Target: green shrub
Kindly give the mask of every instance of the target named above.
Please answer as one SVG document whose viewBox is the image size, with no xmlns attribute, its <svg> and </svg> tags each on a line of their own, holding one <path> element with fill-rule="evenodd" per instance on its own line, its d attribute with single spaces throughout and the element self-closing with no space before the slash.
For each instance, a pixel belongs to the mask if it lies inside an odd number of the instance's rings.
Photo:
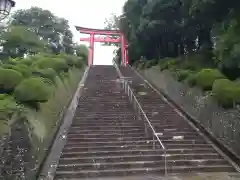
<svg viewBox="0 0 240 180">
<path fill-rule="evenodd" d="M 71 55 L 63 54 L 61 54 L 56 57 L 58 57 L 64 59 L 70 68 L 71 67 L 82 68 L 83 64 L 83 58 L 81 57 L 79 57 Z"/>
<path fill-rule="evenodd" d="M 63 80 L 67 78 L 68 78 L 69 74 L 69 72 L 61 72 L 60 75 L 61 80 Z"/>
<path fill-rule="evenodd" d="M 139 61 L 137 68 L 141 70 L 145 69 L 145 62 L 143 61 Z"/>
<path fill-rule="evenodd" d="M 18 101 L 24 103 L 30 103 L 45 102 L 51 97 L 52 93 L 53 87 L 48 84 L 44 82 L 44 78 L 37 77 L 33 77 L 23 80 L 15 89 L 14 95 L 17 100 Z"/>
<path fill-rule="evenodd" d="M 10 96 L 7 94 L 0 94 L 0 100 L 3 100 L 7 98 L 8 97 Z"/>
<path fill-rule="evenodd" d="M 10 64 L 15 65 L 19 63 L 19 61 L 23 60 L 21 58 L 17 58 L 13 59 L 14 58 L 10 58 L 5 62 L 8 64 Z"/>
<path fill-rule="evenodd" d="M 6 95 L 1 95 L 0 100 L 0 131 L 0 135 L 7 133 L 10 129 L 10 124 L 6 123 L 11 119 L 13 114 L 19 112 L 17 111 L 21 109 L 20 108 L 12 96 Z"/>
<path fill-rule="evenodd" d="M 44 58 L 40 60 L 39 60 L 32 65 L 36 67 L 39 69 L 44 69 L 51 68 L 57 72 L 58 73 L 62 72 L 63 71 L 68 71 L 69 67 L 65 60 L 64 60 L 60 58 Z"/>
<path fill-rule="evenodd" d="M 215 69 L 203 69 L 197 73 L 196 76 L 196 85 L 202 88 L 202 90 L 207 91 L 212 89 L 212 86 L 215 80 L 220 79 L 225 79 L 225 77 L 219 70 Z"/>
<path fill-rule="evenodd" d="M 5 69 L 12 69 L 14 66 L 15 65 L 9 64 L 2 64 L 1 67 Z"/>
<path fill-rule="evenodd" d="M 9 64 L 3 64 L 2 67 L 6 69 L 10 69 L 18 71 L 20 73 L 25 77 L 29 77 L 31 75 L 31 71 L 29 67 L 27 65 L 23 64 L 19 64 L 21 63 L 15 65 Z"/>
<path fill-rule="evenodd" d="M 134 61 L 133 63 L 133 67 L 138 68 L 138 65 L 139 61 Z"/>
<path fill-rule="evenodd" d="M 49 79 L 52 83 L 56 83 L 55 82 L 57 75 L 57 74 L 52 68 L 49 68 L 45 69 L 38 69 L 32 72 L 34 73 L 32 73 L 34 77 L 35 76 L 41 77 L 47 79 Z"/>
<path fill-rule="evenodd" d="M 151 61 L 147 61 L 145 65 L 146 68 L 148 69 L 152 67 L 152 65 Z"/>
<path fill-rule="evenodd" d="M 151 68 L 152 66 L 156 66 L 158 64 L 158 60 L 156 59 L 152 59 L 154 60 L 150 60 L 146 61 L 146 63 L 145 67 L 147 68 Z"/>
<path fill-rule="evenodd" d="M 186 61 L 186 60 L 182 62 L 181 67 L 181 68 L 195 71 L 196 70 L 198 70 L 200 68 L 198 64 L 199 63 L 197 63 L 193 61 Z"/>
<path fill-rule="evenodd" d="M 186 70 L 179 70 L 179 72 L 178 70 L 176 74 L 177 76 L 177 80 L 180 81 L 184 81 L 187 77 L 188 79 L 188 76 L 192 74 L 192 71 Z"/>
<path fill-rule="evenodd" d="M 191 87 L 194 87 L 196 84 L 196 74 L 193 73 L 189 75 L 186 79 L 187 84 Z"/>
<path fill-rule="evenodd" d="M 14 70 L 10 69 L 0 69 L 0 93 L 10 93 L 14 90 L 15 86 L 16 86 L 23 80 L 23 76 L 18 72 Z"/>
<path fill-rule="evenodd" d="M 79 68 L 77 69 L 81 69 L 84 65 L 84 63 L 82 62 L 84 62 L 82 57 L 76 57 L 78 58 L 74 58 L 74 67 Z"/>
<path fill-rule="evenodd" d="M 30 77 L 32 72 L 31 71 L 29 67 L 27 65 L 23 64 L 18 64 L 14 66 L 13 65 L 12 69 L 17 71 L 21 73 L 24 77 Z"/>
<path fill-rule="evenodd" d="M 160 70 L 162 71 L 168 69 L 175 69 L 177 66 L 177 60 L 166 60 L 166 61 L 160 64 Z"/>
<path fill-rule="evenodd" d="M 213 89 L 212 87 L 213 94 L 216 99 L 222 106 L 227 108 L 228 107 L 233 107 L 234 102 L 239 103 L 240 101 L 240 86 L 236 83 L 227 79 L 217 79 L 213 84 Z"/>
<path fill-rule="evenodd" d="M 20 63 L 21 64 L 28 65 L 26 66 L 31 66 L 33 62 L 34 61 L 30 58 L 26 58 L 28 59 L 22 59 Z"/>
</svg>

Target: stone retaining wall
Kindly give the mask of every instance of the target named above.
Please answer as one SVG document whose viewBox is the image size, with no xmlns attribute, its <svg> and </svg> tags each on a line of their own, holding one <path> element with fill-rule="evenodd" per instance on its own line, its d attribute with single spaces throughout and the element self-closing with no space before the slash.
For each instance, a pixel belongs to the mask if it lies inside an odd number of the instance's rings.
<svg viewBox="0 0 240 180">
<path fill-rule="evenodd" d="M 168 71 L 160 72 L 159 68 L 155 67 L 142 71 L 141 74 L 153 84 L 167 95 L 179 106 L 191 116 L 195 119 L 210 133 L 226 146 L 240 158 L 240 109 L 235 109 L 227 110 L 220 107 L 212 98 L 210 94 L 203 93 L 200 89 L 194 88 L 189 88 L 188 85 L 179 82 L 174 79 Z"/>
</svg>

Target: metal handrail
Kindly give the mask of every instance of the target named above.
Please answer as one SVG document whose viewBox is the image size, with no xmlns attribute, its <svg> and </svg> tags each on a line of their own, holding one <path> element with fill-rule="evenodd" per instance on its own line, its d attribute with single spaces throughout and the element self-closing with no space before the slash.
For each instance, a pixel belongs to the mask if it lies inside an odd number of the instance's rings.
<svg viewBox="0 0 240 180">
<path fill-rule="evenodd" d="M 133 91 L 128 83 L 125 79 L 123 75 L 121 73 L 115 62 L 114 64 L 115 68 L 116 68 L 121 80 L 120 83 L 124 84 L 123 85 L 124 90 L 127 94 L 130 99 L 130 100 L 132 104 L 134 99 L 135 105 L 134 103 L 134 108 L 138 107 L 138 111 L 139 115 L 141 112 L 143 116 L 148 125 L 152 131 L 153 137 L 153 149 L 155 149 L 155 137 L 156 139 L 162 148 L 164 152 L 164 163 L 165 175 L 167 175 L 167 157 L 166 148 L 163 144 L 159 137 L 150 121 L 147 116 L 140 104 L 133 92 Z M 145 126 L 145 132 L 146 130 L 146 124 Z"/>
</svg>

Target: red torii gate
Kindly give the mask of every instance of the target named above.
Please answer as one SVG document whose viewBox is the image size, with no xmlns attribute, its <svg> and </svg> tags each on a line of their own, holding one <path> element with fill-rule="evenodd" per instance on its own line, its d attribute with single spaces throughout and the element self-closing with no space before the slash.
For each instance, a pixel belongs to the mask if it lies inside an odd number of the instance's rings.
<svg viewBox="0 0 240 180">
<path fill-rule="evenodd" d="M 127 47 L 126 40 L 124 36 L 120 31 L 116 30 L 112 30 L 94 29 L 76 26 L 76 28 L 80 33 L 84 34 L 88 34 L 91 36 L 87 38 L 80 38 L 80 41 L 85 41 L 90 43 L 88 55 L 88 64 L 90 67 L 93 63 L 94 46 L 94 42 L 98 42 L 115 43 L 121 43 L 121 57 L 122 57 L 121 61 L 121 65 L 125 66 L 128 64 Z M 100 37 L 93 37 L 96 35 L 104 35 L 106 36 L 102 38 Z M 119 37 L 115 39 L 110 37 L 112 36 L 110 35 L 115 35 L 119 36 Z"/>
</svg>

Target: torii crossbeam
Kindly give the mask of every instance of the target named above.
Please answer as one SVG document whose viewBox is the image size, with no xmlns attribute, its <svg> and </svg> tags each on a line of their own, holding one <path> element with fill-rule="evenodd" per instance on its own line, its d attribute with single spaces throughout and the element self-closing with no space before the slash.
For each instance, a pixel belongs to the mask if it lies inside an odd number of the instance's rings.
<svg viewBox="0 0 240 180">
<path fill-rule="evenodd" d="M 85 41 L 90 43 L 89 47 L 88 58 L 88 64 L 90 67 L 93 63 L 94 46 L 94 42 L 116 43 L 121 43 L 121 65 L 126 66 L 128 63 L 127 49 L 126 40 L 124 36 L 120 31 L 116 30 L 112 30 L 94 29 L 76 26 L 76 28 L 80 33 L 84 34 L 88 34 L 91 36 L 87 38 L 80 38 L 80 41 Z M 93 37 L 96 35 L 104 35 L 106 36 L 102 38 L 100 37 Z M 119 37 L 117 38 L 112 38 L 111 35 L 114 35 Z"/>
</svg>

